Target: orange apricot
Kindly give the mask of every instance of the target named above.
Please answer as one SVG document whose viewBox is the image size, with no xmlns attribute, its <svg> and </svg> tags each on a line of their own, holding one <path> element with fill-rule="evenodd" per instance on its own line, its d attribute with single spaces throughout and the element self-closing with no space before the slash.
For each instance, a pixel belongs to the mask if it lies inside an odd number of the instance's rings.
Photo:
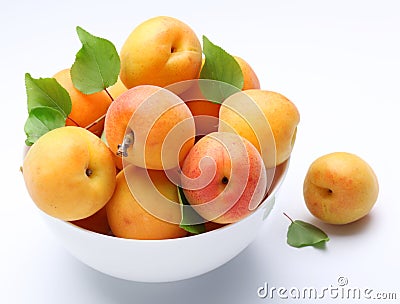
<svg viewBox="0 0 400 304">
<path fill-rule="evenodd" d="M 110 230 L 107 217 L 106 206 L 102 208 L 94 214 L 86 218 L 80 219 L 81 220 L 72 221 L 70 222 L 78 226 L 87 230 L 103 234 L 109 234 Z"/>
<path fill-rule="evenodd" d="M 72 104 L 72 109 L 67 119 L 66 124 L 68 126 L 79 126 L 87 129 L 98 136 L 101 136 L 104 125 L 104 118 L 101 119 L 105 114 L 112 101 L 111 97 L 103 90 L 103 91 L 92 94 L 84 94 L 74 87 L 70 73 L 70 69 L 65 69 L 60 71 L 53 76 L 62 87 L 69 93 Z M 100 121 L 92 126 L 88 127 L 93 123 L 100 118 Z"/>
<path fill-rule="evenodd" d="M 242 71 L 243 75 L 243 79 L 244 81 L 242 90 L 253 89 L 260 89 L 260 83 L 258 78 L 256 74 L 252 68 L 247 61 L 246 61 L 242 58 L 237 56 L 233 56 L 239 65 Z"/>
<path fill-rule="evenodd" d="M 149 170 L 131 165 L 126 167 L 117 174 L 117 185 L 115 191 L 106 208 L 109 224 L 114 235 L 121 238 L 138 239 L 167 239 L 183 237 L 187 235 L 187 232 L 174 222 L 181 217 L 178 198 L 177 187 L 168 178 L 162 170 Z M 166 199 L 170 200 L 176 203 L 176 208 L 173 208 L 169 213 L 174 220 L 170 222 L 157 217 L 142 207 L 143 202 L 131 193 L 131 188 L 136 183 L 140 183 L 139 191 L 147 197 L 147 202 L 143 203 L 156 204 L 161 208 Z M 154 201 L 153 198 L 154 191 L 158 191 L 164 198 L 159 201 Z M 151 180 L 154 184 L 146 182 L 142 176 L 148 172 Z M 127 179 L 133 184 L 128 184 Z"/>
</svg>

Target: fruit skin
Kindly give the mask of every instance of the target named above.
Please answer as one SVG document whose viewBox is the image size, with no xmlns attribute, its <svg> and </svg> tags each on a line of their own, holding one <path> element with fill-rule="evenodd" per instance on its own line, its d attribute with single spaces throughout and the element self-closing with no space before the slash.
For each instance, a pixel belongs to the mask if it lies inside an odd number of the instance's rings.
<svg viewBox="0 0 400 304">
<path fill-rule="evenodd" d="M 107 112 L 105 120 L 105 131 L 106 139 L 111 150 L 114 154 L 118 154 L 118 145 L 123 143 L 124 137 L 127 130 L 133 132 L 134 136 L 134 140 L 133 144 L 128 151 L 128 156 L 123 158 L 128 162 L 144 168 L 157 170 L 174 168 L 182 161 L 194 143 L 195 129 L 193 117 L 185 104 L 178 96 L 167 90 L 156 86 L 148 85 L 143 85 L 132 88 L 121 95 L 112 103 Z M 173 138 L 166 139 L 170 131 L 180 124 L 183 130 Z"/>
<path fill-rule="evenodd" d="M 265 168 L 260 154 L 250 142 L 234 133 L 213 132 L 201 138 L 190 151 L 184 162 L 182 169 L 182 185 L 187 200 L 204 219 L 217 223 L 224 224 L 237 222 L 252 213 L 265 196 L 267 178 Z M 209 162 L 211 158 L 215 164 Z M 197 182 L 190 181 L 197 178 Z"/>
<path fill-rule="evenodd" d="M 258 89 L 252 89 L 236 93 L 227 98 L 221 105 L 219 114 L 220 122 L 218 131 L 231 132 L 235 132 L 249 140 L 260 152 L 267 167 L 272 168 L 279 165 L 289 158 L 292 151 L 298 126 L 300 119 L 300 115 L 296 105 L 280 93 Z M 262 113 L 268 122 L 270 127 L 264 125 L 266 120 L 259 118 Z M 275 144 L 275 151 L 272 150 Z"/>
<path fill-rule="evenodd" d="M 233 56 L 239 65 L 243 74 L 243 78 L 244 82 L 243 85 L 242 90 L 256 89 L 260 89 L 260 83 L 258 78 L 256 74 L 252 68 L 247 61 L 246 61 L 242 58 L 238 56 Z"/>
<path fill-rule="evenodd" d="M 128 89 L 138 85 L 147 84 L 155 85 L 163 87 L 176 82 L 197 78 L 199 72 L 201 67 L 202 57 L 202 51 L 200 41 L 194 32 L 188 25 L 177 19 L 166 16 L 158 16 L 147 20 L 137 26 L 130 34 L 126 40 L 120 52 L 121 66 L 120 78 Z"/>
<path fill-rule="evenodd" d="M 182 82 L 166 87 L 176 93 L 185 103 L 188 107 L 191 113 L 195 120 L 196 130 L 196 135 L 201 135 L 212 132 L 217 131 L 218 125 L 218 116 L 219 112 L 220 104 L 209 101 L 203 94 L 201 86 L 206 84 L 209 80 L 198 79 Z"/>
<path fill-rule="evenodd" d="M 67 126 L 50 131 L 39 138 L 27 153 L 22 166 L 24 180 L 29 193 L 32 199 L 41 210 L 50 215 L 63 220 L 70 221 L 77 220 L 91 216 L 102 208 L 112 196 L 116 182 L 115 164 L 111 152 L 103 142 L 95 135 L 82 127 Z"/>
<path fill-rule="evenodd" d="M 73 224 L 90 231 L 107 235 L 110 233 L 110 228 L 108 222 L 106 208 L 106 206 L 102 208 L 94 214 L 86 218 L 70 222 L 73 223 Z"/>
<path fill-rule="evenodd" d="M 345 224 L 353 222 L 363 217 L 368 214 L 374 205 L 377 199 L 379 190 L 378 180 L 372 168 L 362 159 L 358 156 L 351 153 L 343 152 L 334 152 L 322 156 L 316 159 L 310 166 L 304 180 L 303 189 L 304 199 L 307 207 L 312 214 L 319 219 L 324 222 L 332 224 Z"/>
<path fill-rule="evenodd" d="M 191 111 L 193 116 L 197 116 L 202 115 L 210 116 L 218 118 L 219 114 L 220 104 L 211 102 L 207 100 L 204 96 L 202 99 L 196 100 L 191 100 L 186 102 L 186 103 Z M 256 74 L 249 64 L 245 60 L 238 56 L 233 56 L 239 65 L 243 74 L 243 79 L 244 81 L 242 90 L 255 89 L 260 89 L 260 83 L 258 78 Z M 199 88 L 198 90 L 199 92 L 192 93 L 193 96 L 203 96 Z M 203 58 L 202 67 L 204 64 L 204 60 Z"/>
<path fill-rule="evenodd" d="M 120 78 L 121 77 L 118 77 L 117 82 L 113 85 L 108 88 L 107 89 L 110 94 L 114 100 L 120 96 L 121 95 L 128 90 L 122 82 Z"/>
<path fill-rule="evenodd" d="M 211 102 L 205 99 L 205 98 L 202 100 L 193 100 L 186 102 L 186 103 L 194 117 L 202 115 L 218 118 L 220 106 L 220 104 Z"/>
<path fill-rule="evenodd" d="M 221 224 L 210 221 L 204 223 L 205 227 L 205 231 L 208 232 L 215 230 L 216 230 L 225 226 L 225 224 Z"/>
<path fill-rule="evenodd" d="M 106 113 L 104 129 L 106 140 L 111 151 L 116 155 L 118 151 L 118 145 L 122 143 L 129 122 L 134 111 L 141 103 L 158 90 L 158 87 L 152 86 L 141 86 L 135 88 L 120 95 L 110 106 Z M 122 163 L 122 157 L 121 159 L 121 165 Z"/>
<path fill-rule="evenodd" d="M 66 121 L 66 126 L 79 126 L 84 128 L 92 123 L 105 114 L 112 101 L 112 100 L 104 90 L 103 91 L 88 95 L 84 94 L 75 88 L 72 81 L 70 73 L 70 69 L 65 69 L 60 71 L 53 76 L 57 81 L 70 95 L 72 105 L 72 109 Z M 104 125 L 104 119 L 98 123 L 89 128 L 90 131 L 100 137 L 102 133 Z"/>
<path fill-rule="evenodd" d="M 170 182 L 164 172 L 160 170 L 149 170 L 131 165 L 124 168 L 117 176 L 117 185 L 114 194 L 106 206 L 109 224 L 114 235 L 123 238 L 150 240 L 167 239 L 182 237 L 186 236 L 187 232 L 178 226 L 179 224 L 162 220 L 153 215 L 144 209 L 132 193 L 129 185 L 127 181 L 127 176 L 129 181 L 135 184 L 135 175 L 138 174 L 148 173 L 157 190 L 166 198 L 176 203 L 176 208 L 172 209 L 174 221 L 178 221 L 181 217 L 177 188 L 172 182 Z M 143 189 L 142 193 L 149 194 L 154 190 L 153 185 L 147 183 Z M 160 205 L 165 201 L 159 201 Z"/>
</svg>

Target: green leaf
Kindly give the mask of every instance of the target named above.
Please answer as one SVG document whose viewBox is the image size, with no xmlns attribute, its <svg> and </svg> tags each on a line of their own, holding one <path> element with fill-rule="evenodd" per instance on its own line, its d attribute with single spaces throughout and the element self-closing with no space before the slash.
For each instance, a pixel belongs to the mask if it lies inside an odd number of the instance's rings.
<svg viewBox="0 0 400 304">
<path fill-rule="evenodd" d="M 288 229 L 287 236 L 287 242 L 290 246 L 298 248 L 308 246 L 319 246 L 330 240 L 326 233 L 317 227 L 309 223 L 299 220 L 290 220 L 292 221 Z"/>
<path fill-rule="evenodd" d="M 25 77 L 25 83 L 27 96 L 27 100 L 28 112 L 30 112 L 33 108 L 45 106 L 46 107 L 50 107 L 58 111 L 66 118 L 70 114 L 72 106 L 71 100 L 69 95 L 67 91 L 53 78 L 42 78 L 36 79 L 32 78 L 30 74 L 26 72 Z"/>
<path fill-rule="evenodd" d="M 237 88 L 225 82 L 220 81 L 212 80 L 199 79 L 198 83 L 201 91 L 205 99 L 213 103 L 221 104 L 224 100 L 233 94 L 242 91 Z"/>
<path fill-rule="evenodd" d="M 82 45 L 81 49 L 77 52 L 75 61 L 71 68 L 71 76 L 74 86 L 80 91 L 85 94 L 92 94 L 103 90 L 116 83 L 120 70 L 120 59 L 117 51 L 113 43 L 103 38 L 94 36 L 78 26 L 76 30 Z"/>
<path fill-rule="evenodd" d="M 103 130 L 103 131 L 100 138 L 108 147 L 108 142 L 107 142 L 105 130 Z"/>
<path fill-rule="evenodd" d="M 36 107 L 31 110 L 24 126 L 24 130 L 27 136 L 25 143 L 29 146 L 33 144 L 43 135 L 51 130 L 55 129 L 59 127 L 65 126 L 66 119 L 61 112 L 51 107 L 43 106 L 39 106 L 41 107 Z"/>
<path fill-rule="evenodd" d="M 243 87 L 244 80 L 243 78 L 243 74 L 239 65 L 233 56 L 228 53 L 220 47 L 214 44 L 205 36 L 203 36 L 203 52 L 205 56 L 205 62 L 200 74 L 200 79 L 207 79 L 216 80 L 227 83 L 241 90 Z"/>
<path fill-rule="evenodd" d="M 178 196 L 180 204 L 181 204 L 182 218 L 180 225 L 181 228 L 191 233 L 196 234 L 204 233 L 205 231 L 205 227 L 204 220 L 190 205 L 190 204 L 185 196 L 182 188 L 178 186 Z M 193 223 L 199 223 L 197 224 L 191 224 Z"/>
</svg>

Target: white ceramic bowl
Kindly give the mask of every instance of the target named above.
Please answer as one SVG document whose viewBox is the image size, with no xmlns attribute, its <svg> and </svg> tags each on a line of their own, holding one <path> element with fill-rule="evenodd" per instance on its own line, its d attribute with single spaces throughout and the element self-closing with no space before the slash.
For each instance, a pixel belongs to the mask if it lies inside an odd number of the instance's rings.
<svg viewBox="0 0 400 304">
<path fill-rule="evenodd" d="M 191 278 L 208 272 L 224 264 L 236 256 L 254 240 L 260 228 L 274 206 L 276 193 L 283 181 L 289 165 L 289 161 L 287 161 L 276 168 L 274 179 L 267 197 L 254 213 L 240 221 L 206 233 L 177 239 L 159 240 L 136 240 L 119 238 L 95 233 L 81 228 L 73 224 L 54 218 L 43 213 L 44 220 L 55 236 L 69 252 L 79 260 L 96 270 L 114 277 L 133 281 L 146 282 L 168 282 Z"/>
</svg>

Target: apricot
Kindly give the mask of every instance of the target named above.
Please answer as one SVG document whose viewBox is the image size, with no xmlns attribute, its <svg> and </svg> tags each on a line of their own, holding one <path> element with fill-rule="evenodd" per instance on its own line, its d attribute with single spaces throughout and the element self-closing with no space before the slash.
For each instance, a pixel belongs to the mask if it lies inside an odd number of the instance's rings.
<svg viewBox="0 0 400 304">
<path fill-rule="evenodd" d="M 121 95 L 128 90 L 123 83 L 120 78 L 121 77 L 118 77 L 117 82 L 113 85 L 108 88 L 107 89 L 110 94 L 114 100 L 120 96 Z"/>
<path fill-rule="evenodd" d="M 205 220 L 223 224 L 234 223 L 244 218 L 253 212 L 265 196 L 267 183 L 266 170 L 259 152 L 248 140 L 234 133 L 220 132 L 213 132 L 202 137 L 190 151 L 184 162 L 182 169 L 182 187 L 189 203 Z"/>
<path fill-rule="evenodd" d="M 70 73 L 70 69 L 65 69 L 60 71 L 53 76 L 57 81 L 70 95 L 72 105 L 72 109 L 66 121 L 66 126 L 79 126 L 84 128 L 89 126 L 97 120 L 104 116 L 112 101 L 112 100 L 104 90 L 100 92 L 86 95 L 75 88 L 72 81 Z M 104 125 L 104 118 L 98 122 L 87 129 L 98 136 L 101 136 Z"/>
<path fill-rule="evenodd" d="M 23 162 L 22 170 L 25 183 L 28 191 L 33 201 L 41 210 L 50 215 L 63 220 L 71 221 L 89 217 L 101 209 L 112 196 L 116 182 L 115 164 L 111 152 L 101 139 L 89 131 L 81 127 L 65 126 L 50 131 L 39 138 L 28 151 Z"/>
<path fill-rule="evenodd" d="M 94 232 L 107 235 L 110 231 L 110 227 L 109 226 L 107 217 L 106 206 L 102 208 L 94 214 L 86 218 L 80 219 L 81 220 L 72 221 L 70 222 L 84 229 Z"/>
<path fill-rule="evenodd" d="M 260 83 L 258 78 L 256 74 L 252 68 L 249 63 L 242 58 L 238 56 L 233 56 L 239 65 L 241 69 L 243 76 L 244 83 L 243 84 L 242 90 L 255 89 L 260 89 Z"/>
<path fill-rule="evenodd" d="M 200 41 L 193 30 L 185 23 L 177 19 L 166 16 L 158 16 L 147 20 L 138 25 L 130 34 L 124 43 L 120 51 L 121 65 L 121 71 L 120 76 L 122 81 L 128 89 L 138 85 L 149 84 L 163 87 L 177 82 L 196 78 L 201 67 L 202 53 Z"/>
<path fill-rule="evenodd" d="M 249 140 L 258 150 L 261 154 L 265 164 L 269 169 L 279 165 L 289 158 L 294 145 L 297 130 L 297 126 L 300 120 L 300 115 L 296 105 L 280 93 L 265 90 L 253 89 L 236 93 L 230 96 L 222 103 L 219 114 L 220 122 L 218 131 L 233 132 L 238 134 Z"/>
<path fill-rule="evenodd" d="M 212 101 L 204 100 L 194 100 L 186 102 L 186 103 L 194 117 L 203 115 L 208 116 L 210 116 L 218 118 L 219 114 L 220 104 L 211 102 Z"/>
<path fill-rule="evenodd" d="M 117 98 L 108 109 L 105 122 L 105 135 L 110 148 L 116 154 L 123 155 L 126 162 L 149 169 L 170 169 L 179 166 L 194 143 L 195 131 L 194 119 L 185 103 L 175 94 L 168 90 L 153 85 L 141 85 L 128 90 Z"/>
<path fill-rule="evenodd" d="M 368 214 L 376 203 L 379 192 L 379 183 L 376 175 L 371 166 L 363 159 L 357 155 L 347 152 L 333 152 L 321 156 L 314 160 L 310 166 L 304 179 L 303 188 L 304 201 L 308 210 L 317 218 L 324 222 L 332 224 L 346 224 L 351 223 L 362 218 Z"/>
<path fill-rule="evenodd" d="M 206 98 L 195 100 L 191 100 L 186 102 L 194 117 L 202 115 L 215 117 L 218 118 L 219 116 L 220 103 L 216 103 L 206 100 Z M 255 89 L 260 89 L 260 83 L 258 78 L 256 74 L 252 68 L 247 61 L 242 58 L 238 56 L 233 56 L 239 65 L 243 74 L 243 81 L 244 79 L 242 90 Z M 201 92 L 194 93 L 199 96 L 202 96 Z M 204 66 L 204 58 L 202 63 Z"/>
<path fill-rule="evenodd" d="M 188 233 L 177 224 L 181 216 L 176 185 L 169 181 L 163 170 L 148 170 L 132 165 L 128 165 L 117 176 L 117 183 L 115 191 L 112 197 L 106 207 L 109 224 L 114 235 L 118 237 L 134 239 L 168 239 L 186 236 Z M 160 208 L 172 201 L 174 208 L 169 208 L 169 219 L 160 218 L 147 211 L 142 205 L 147 203 L 146 202 Z M 160 196 L 155 202 L 153 199 L 153 195 Z M 144 174 L 150 179 L 142 178 Z M 141 183 L 136 188 L 135 183 Z"/>
<path fill-rule="evenodd" d="M 216 230 L 225 226 L 226 226 L 226 224 L 222 224 L 209 221 L 208 221 L 204 223 L 206 232 L 207 232 L 211 231 Z"/>
</svg>

